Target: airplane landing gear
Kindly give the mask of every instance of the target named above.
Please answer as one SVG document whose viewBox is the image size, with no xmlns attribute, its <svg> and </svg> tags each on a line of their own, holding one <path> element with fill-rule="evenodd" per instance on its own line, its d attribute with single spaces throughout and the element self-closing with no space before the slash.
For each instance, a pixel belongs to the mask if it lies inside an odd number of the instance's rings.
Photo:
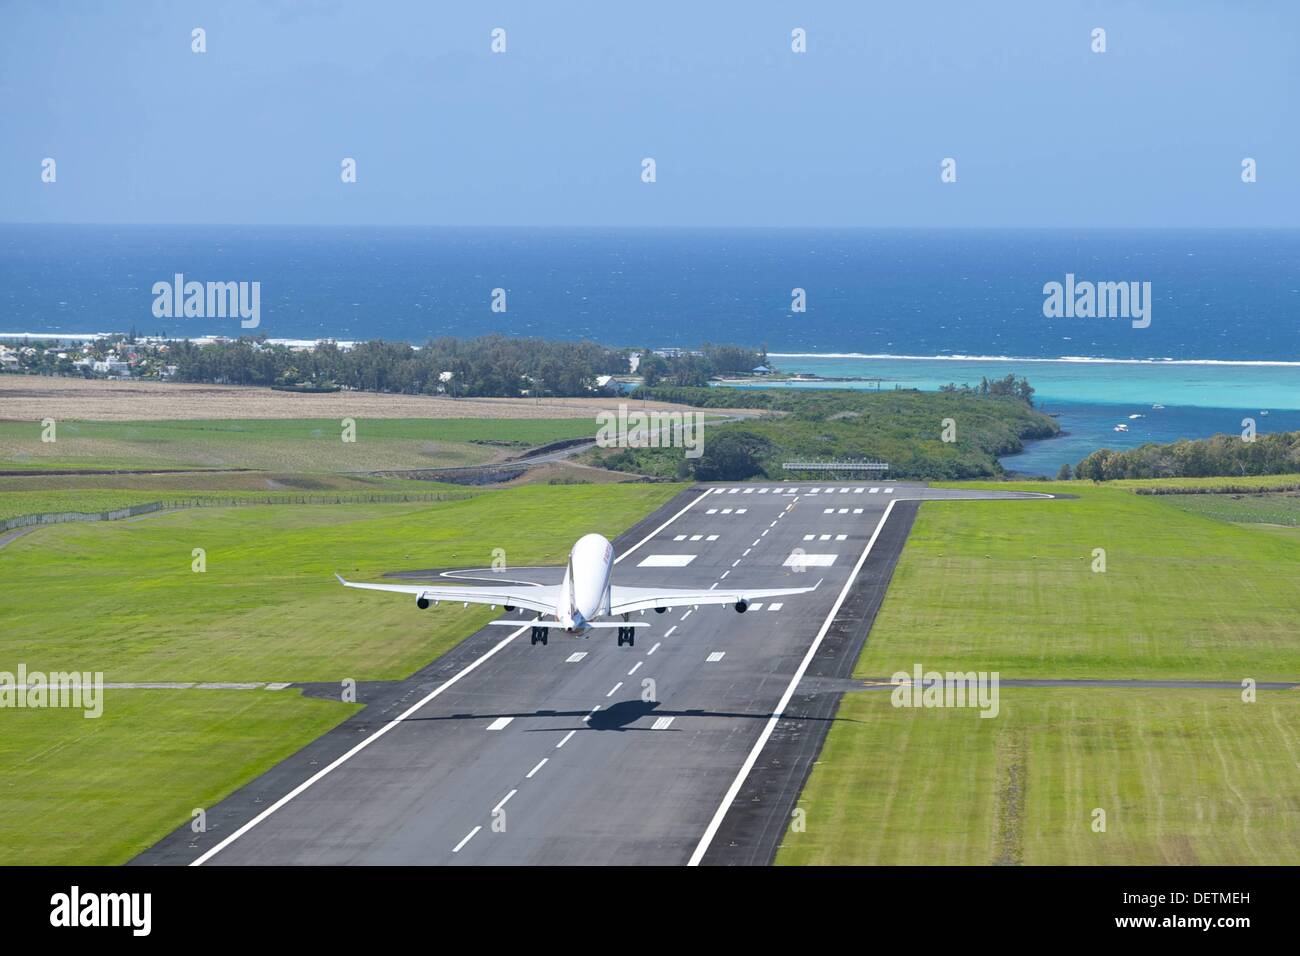
<svg viewBox="0 0 1300 956">
<path fill-rule="evenodd" d="M 540 626 L 533 626 L 531 636 L 531 644 L 535 645 L 539 643 L 545 646 L 548 642 L 548 636 L 549 628 Z"/>
<path fill-rule="evenodd" d="M 626 643 L 629 646 L 634 646 L 635 628 L 631 627 L 618 627 L 617 646 L 621 646 Z"/>
</svg>

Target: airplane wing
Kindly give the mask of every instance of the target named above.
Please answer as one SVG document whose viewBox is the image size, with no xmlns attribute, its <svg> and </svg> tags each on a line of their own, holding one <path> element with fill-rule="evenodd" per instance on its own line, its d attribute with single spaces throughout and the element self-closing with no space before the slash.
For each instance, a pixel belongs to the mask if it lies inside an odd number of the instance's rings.
<svg viewBox="0 0 1300 956">
<path fill-rule="evenodd" d="M 558 603 L 560 588 L 556 586 L 540 586 L 518 585 L 511 587 L 446 587 L 418 584 L 391 584 L 350 582 L 336 574 L 336 578 L 346 587 L 411 595 L 418 599 L 433 601 L 465 602 L 484 605 L 498 605 L 525 608 L 543 613 L 554 614 Z"/>
<path fill-rule="evenodd" d="M 730 587 L 704 591 L 697 591 L 685 589 L 630 587 L 611 585 L 611 601 L 610 614 L 619 614 L 655 608 L 672 608 L 682 606 L 734 604 L 742 600 L 747 602 L 814 591 L 820 585 L 820 581 L 811 587 L 784 589 L 756 589 L 740 590 Z"/>
</svg>

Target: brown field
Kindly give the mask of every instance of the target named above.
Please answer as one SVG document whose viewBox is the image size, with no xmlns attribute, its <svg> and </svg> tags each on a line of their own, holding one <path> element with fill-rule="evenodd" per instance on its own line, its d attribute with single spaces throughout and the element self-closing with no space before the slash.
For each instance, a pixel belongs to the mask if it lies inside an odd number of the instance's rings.
<svg viewBox="0 0 1300 956">
<path fill-rule="evenodd" d="M 296 394 L 255 387 L 139 381 L 111 381 L 0 374 L 0 420 L 35 421 L 48 417 L 58 420 L 123 421 L 215 419 L 308 419 L 371 418 L 524 419 L 591 418 L 602 409 L 615 410 L 626 398 L 549 398 L 545 399 L 451 398 L 351 391 L 323 394 Z M 636 409 L 687 410 L 687 406 L 658 402 L 636 403 Z"/>
</svg>

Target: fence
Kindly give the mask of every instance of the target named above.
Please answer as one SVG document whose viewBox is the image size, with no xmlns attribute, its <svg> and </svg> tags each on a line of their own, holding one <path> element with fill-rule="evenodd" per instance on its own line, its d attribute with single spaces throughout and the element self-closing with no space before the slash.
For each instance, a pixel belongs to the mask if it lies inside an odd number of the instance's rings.
<svg viewBox="0 0 1300 956">
<path fill-rule="evenodd" d="M 96 513 L 64 512 L 24 515 L 0 521 L 0 532 L 24 527 L 71 522 L 117 520 L 163 510 L 210 507 L 233 507 L 253 505 L 295 504 L 299 505 L 322 504 L 356 504 L 462 500 L 473 497 L 472 493 L 440 492 L 424 493 L 390 493 L 318 495 L 272 495 L 262 496 L 182 498 L 140 504 Z"/>
</svg>

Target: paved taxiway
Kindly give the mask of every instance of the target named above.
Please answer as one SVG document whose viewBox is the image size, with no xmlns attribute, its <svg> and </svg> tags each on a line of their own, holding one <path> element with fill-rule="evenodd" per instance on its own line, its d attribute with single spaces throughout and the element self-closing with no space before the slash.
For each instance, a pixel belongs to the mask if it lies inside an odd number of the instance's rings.
<svg viewBox="0 0 1300 956">
<path fill-rule="evenodd" d="M 486 627 L 407 681 L 359 688 L 365 710 L 207 811 L 208 832 L 194 835 L 186 824 L 135 860 L 139 863 L 284 864 L 680 864 L 691 862 L 767 862 L 830 721 L 838 694 L 799 694 L 798 678 L 847 678 L 891 574 L 919 499 L 1036 497 L 1014 493 L 935 489 L 907 483 L 814 483 L 700 486 L 684 493 L 618 539 L 615 584 L 697 587 L 733 581 L 757 588 L 822 584 L 816 592 L 753 606 L 745 615 L 720 606 L 646 614 L 634 647 L 618 647 L 608 630 L 580 639 L 552 630 L 549 646 L 531 646 L 523 613 L 520 628 Z M 424 615 L 412 605 L 412 627 Z"/>
</svg>

